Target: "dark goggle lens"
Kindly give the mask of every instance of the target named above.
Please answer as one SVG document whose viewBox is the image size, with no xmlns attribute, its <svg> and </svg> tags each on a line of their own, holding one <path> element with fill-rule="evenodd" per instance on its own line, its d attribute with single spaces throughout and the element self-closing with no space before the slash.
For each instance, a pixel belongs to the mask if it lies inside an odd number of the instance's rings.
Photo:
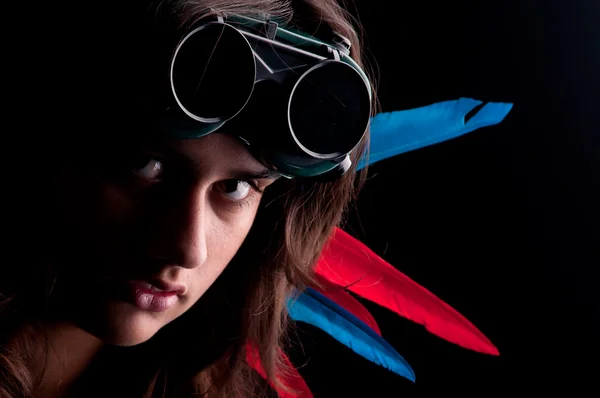
<svg viewBox="0 0 600 398">
<path fill-rule="evenodd" d="M 365 132 L 369 121 L 371 108 L 368 89 L 362 77 L 350 66 L 344 63 L 331 61 L 320 64 L 305 74 L 297 83 L 293 91 L 289 104 L 289 121 L 294 138 L 304 149 L 319 155 L 327 155 L 334 156 L 349 152 L 358 144 Z"/>
<path fill-rule="evenodd" d="M 244 107 L 252 92 L 255 79 L 255 67 L 254 56 L 246 39 L 234 28 L 228 25 L 217 23 L 212 23 L 203 26 L 189 34 L 179 46 L 173 60 L 171 75 L 173 92 L 180 105 L 187 114 L 197 120 L 205 122 L 214 122 L 226 120 L 234 116 Z"/>
</svg>

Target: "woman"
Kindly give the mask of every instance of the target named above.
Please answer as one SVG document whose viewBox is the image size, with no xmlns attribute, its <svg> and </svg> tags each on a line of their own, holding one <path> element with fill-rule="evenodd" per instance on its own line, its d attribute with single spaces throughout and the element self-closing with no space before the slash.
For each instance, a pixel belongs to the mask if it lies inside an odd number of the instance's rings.
<svg viewBox="0 0 600 398">
<path fill-rule="evenodd" d="M 360 47 L 346 12 L 333 0 L 272 1 L 260 0 L 135 1 L 108 10 L 92 4 L 84 10 L 77 4 L 78 18 L 69 17 L 71 4 L 52 4 L 49 10 L 38 8 L 29 24 L 39 35 L 17 58 L 28 89 L 20 88 L 21 102 L 38 110 L 27 122 L 35 138 L 19 136 L 9 145 L 25 145 L 36 174 L 22 172 L 13 184 L 6 179 L 15 202 L 6 206 L 22 216 L 11 228 L 7 248 L 20 255 L 20 260 L 0 268 L 0 397 L 122 396 L 127 397 L 256 396 L 268 390 L 244 361 L 247 343 L 256 346 L 270 381 L 282 370 L 279 358 L 286 328 L 286 298 L 311 281 L 312 268 L 326 239 L 338 223 L 358 184 L 352 166 L 362 154 L 371 91 L 360 69 Z M 287 75 L 307 70 L 301 61 L 296 70 L 273 43 L 282 39 L 276 25 L 304 31 L 324 42 L 339 73 L 320 74 L 324 67 L 296 86 L 259 77 L 262 61 L 274 72 L 273 62 L 283 61 Z M 360 112 L 342 115 L 342 122 L 360 113 L 360 129 L 342 136 L 329 136 L 329 130 L 304 138 L 332 113 L 345 111 L 309 94 L 345 74 L 362 79 Z M 345 149 L 325 161 L 306 149 L 297 161 L 298 145 L 327 147 L 345 140 Z M 256 78 L 248 86 L 244 67 L 253 68 L 242 55 L 253 47 L 256 58 Z M 280 109 L 282 94 L 306 100 L 304 109 Z M 295 142 L 279 131 L 294 124 Z M 339 99 L 346 94 L 351 83 L 341 79 Z M 190 84 L 196 71 L 203 70 L 195 88 Z M 349 46 L 354 63 L 343 56 Z M 245 48 L 241 36 L 251 45 Z"/>
</svg>

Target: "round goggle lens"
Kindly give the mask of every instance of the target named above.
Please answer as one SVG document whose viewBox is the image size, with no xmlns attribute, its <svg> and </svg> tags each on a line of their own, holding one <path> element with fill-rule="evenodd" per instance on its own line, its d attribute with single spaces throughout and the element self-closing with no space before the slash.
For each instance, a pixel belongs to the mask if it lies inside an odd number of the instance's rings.
<svg viewBox="0 0 600 398">
<path fill-rule="evenodd" d="M 255 66 L 253 53 L 246 39 L 234 28 L 228 25 L 217 23 L 212 23 L 203 26 L 187 35 L 177 49 L 172 64 L 171 75 L 172 89 L 177 101 L 181 107 L 190 117 L 203 122 L 216 122 L 226 120 L 234 116 L 244 107 L 252 92 L 255 79 Z"/>
<path fill-rule="evenodd" d="M 305 73 L 303 77 L 297 82 L 290 99 L 288 112 L 290 127 L 295 140 L 305 150 L 324 157 L 333 156 L 349 152 L 360 142 L 366 130 L 370 116 L 370 101 L 368 88 L 360 75 L 350 66 L 341 62 L 330 61 L 318 65 Z"/>
</svg>

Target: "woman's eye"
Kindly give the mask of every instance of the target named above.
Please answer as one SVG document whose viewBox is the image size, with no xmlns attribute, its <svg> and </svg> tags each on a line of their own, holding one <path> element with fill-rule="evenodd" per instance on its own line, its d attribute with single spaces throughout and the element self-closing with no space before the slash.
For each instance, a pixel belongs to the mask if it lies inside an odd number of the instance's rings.
<svg viewBox="0 0 600 398">
<path fill-rule="evenodd" d="M 163 166 L 162 162 L 156 159 L 149 156 L 147 156 L 137 160 L 133 169 L 135 173 L 148 180 L 159 180 L 163 172 Z"/>
<path fill-rule="evenodd" d="M 248 197 L 250 193 L 253 188 L 249 182 L 242 180 L 226 180 L 218 183 L 218 187 L 219 191 L 226 195 L 230 200 L 235 201 L 241 201 Z"/>
</svg>

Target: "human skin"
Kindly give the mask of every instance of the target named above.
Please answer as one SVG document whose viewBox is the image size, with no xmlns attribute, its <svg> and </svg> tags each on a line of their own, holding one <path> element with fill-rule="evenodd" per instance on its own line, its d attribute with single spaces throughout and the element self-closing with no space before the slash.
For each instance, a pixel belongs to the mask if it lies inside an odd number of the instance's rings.
<svg viewBox="0 0 600 398">
<path fill-rule="evenodd" d="M 254 221 L 263 191 L 278 178 L 252 156 L 242 142 L 230 135 L 215 133 L 199 139 L 160 142 L 102 155 L 102 151 L 87 160 L 93 164 L 76 164 L 60 168 L 52 183 L 56 187 L 53 202 L 56 206 L 56 215 L 61 224 L 57 231 L 61 235 L 51 257 L 69 271 L 60 291 L 60 321 L 50 327 L 50 356 L 44 381 L 37 396 L 56 396 L 56 385 L 61 391 L 81 373 L 104 344 L 131 346 L 146 342 L 163 327 L 190 309 L 216 280 L 240 248 Z M 182 288 L 166 308 L 149 310 L 137 302 L 129 282 L 159 280 Z"/>
</svg>

